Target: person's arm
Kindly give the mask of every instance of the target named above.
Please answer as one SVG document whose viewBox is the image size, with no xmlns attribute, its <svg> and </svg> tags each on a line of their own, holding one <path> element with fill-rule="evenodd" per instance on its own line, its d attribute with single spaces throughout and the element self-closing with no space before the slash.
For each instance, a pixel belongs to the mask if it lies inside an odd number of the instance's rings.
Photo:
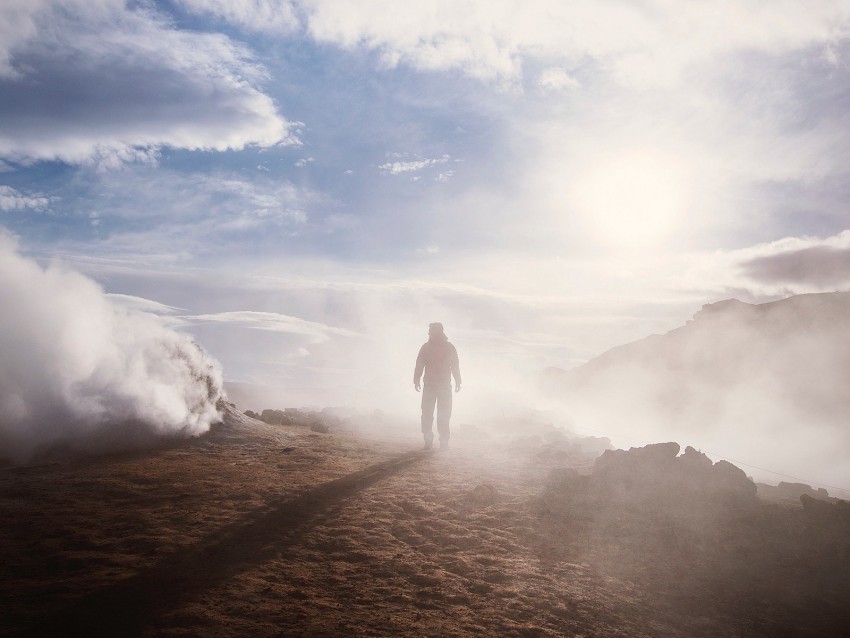
<svg viewBox="0 0 850 638">
<path fill-rule="evenodd" d="M 424 353 L 425 349 L 425 344 L 420 349 L 416 361 L 413 380 L 415 390 L 420 392 L 420 382 L 425 366 L 425 357 Z"/>
<path fill-rule="evenodd" d="M 455 391 L 459 392 L 461 388 L 461 375 L 459 365 L 459 360 L 456 348 L 452 345 L 451 371 L 455 381 Z"/>
</svg>

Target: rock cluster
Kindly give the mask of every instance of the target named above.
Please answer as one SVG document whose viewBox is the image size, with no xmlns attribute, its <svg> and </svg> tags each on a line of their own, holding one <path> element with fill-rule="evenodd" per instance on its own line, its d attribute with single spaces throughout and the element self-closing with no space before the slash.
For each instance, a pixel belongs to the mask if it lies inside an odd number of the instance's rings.
<svg viewBox="0 0 850 638">
<path fill-rule="evenodd" d="M 690 515 L 697 511 L 711 511 L 749 508 L 757 503 L 755 483 L 740 469 L 724 460 L 714 463 L 705 455 L 690 447 L 680 456 L 680 445 L 670 442 L 623 450 L 605 450 L 595 462 L 592 474 L 583 476 L 573 469 L 563 468 L 552 472 L 547 485 L 546 498 L 550 507 L 562 511 L 567 507 L 581 504 L 598 510 L 606 508 L 629 509 Z"/>
<path fill-rule="evenodd" d="M 783 494 L 797 493 L 796 507 L 758 497 L 756 484 L 741 470 L 725 460 L 713 463 L 708 457 L 689 447 L 680 456 L 678 443 L 664 443 L 635 449 L 606 451 L 596 460 L 592 472 L 584 475 L 568 467 L 551 472 L 538 506 L 542 519 L 556 537 L 580 539 L 573 542 L 593 549 L 595 559 L 625 573 L 632 569 L 655 574 L 691 570 L 699 582 L 758 582 L 770 588 L 774 579 L 810 579 L 837 591 L 850 591 L 850 504 L 805 486 L 783 486 Z"/>
<path fill-rule="evenodd" d="M 840 499 L 830 497 L 828 491 L 822 488 L 813 488 L 809 485 L 801 483 L 792 483 L 784 481 L 775 486 L 759 483 L 758 486 L 758 495 L 761 500 L 768 502 L 790 507 L 802 507 L 802 496 L 804 496 L 817 500 L 835 503 Z"/>
<path fill-rule="evenodd" d="M 746 507 L 755 503 L 757 490 L 755 483 L 741 470 L 727 461 L 712 462 L 707 456 L 690 447 L 679 457 L 680 445 L 670 442 L 627 450 L 608 450 L 599 457 L 594 466 L 592 484 L 595 498 L 657 503 L 670 509 L 715 506 Z"/>
</svg>

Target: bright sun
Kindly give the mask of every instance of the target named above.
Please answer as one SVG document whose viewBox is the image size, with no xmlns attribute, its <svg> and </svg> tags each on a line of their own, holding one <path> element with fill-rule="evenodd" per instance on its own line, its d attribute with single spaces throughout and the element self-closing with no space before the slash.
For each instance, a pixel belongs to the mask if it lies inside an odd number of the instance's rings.
<svg viewBox="0 0 850 638">
<path fill-rule="evenodd" d="M 585 230 L 593 240 L 619 248 L 647 248 L 659 245 L 671 238 L 674 230 L 682 223 L 685 213 L 687 181 L 684 168 L 673 159 L 650 153 L 629 152 L 610 158 L 591 167 L 577 180 L 574 203 Z"/>
</svg>

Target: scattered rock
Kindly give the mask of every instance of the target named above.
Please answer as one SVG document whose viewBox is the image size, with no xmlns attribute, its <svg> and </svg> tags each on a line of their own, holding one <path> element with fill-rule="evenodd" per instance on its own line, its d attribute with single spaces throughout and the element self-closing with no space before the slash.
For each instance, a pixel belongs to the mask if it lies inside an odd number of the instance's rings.
<svg viewBox="0 0 850 638">
<path fill-rule="evenodd" d="M 264 409 L 259 417 L 261 421 L 271 425 L 288 425 L 293 423 L 292 418 L 282 410 Z"/>
<path fill-rule="evenodd" d="M 550 472 L 542 495 L 534 504 L 552 538 L 575 537 L 581 547 L 604 546 L 594 558 L 619 574 L 642 575 L 651 581 L 688 572 L 712 582 L 722 573 L 722 582 L 759 581 L 771 588 L 775 579 L 789 578 L 789 570 L 846 592 L 846 576 L 850 568 L 850 503 L 843 501 L 832 502 L 810 495 L 825 496 L 806 486 L 783 485 L 784 494 L 803 491 L 798 497 L 802 507 L 795 511 L 766 502 L 757 496 L 757 485 L 740 469 L 725 460 L 715 463 L 691 447 L 677 457 L 679 446 L 673 442 L 634 449 L 610 451 L 598 458 L 591 474 L 583 475 L 573 469 L 561 468 Z"/>
</svg>

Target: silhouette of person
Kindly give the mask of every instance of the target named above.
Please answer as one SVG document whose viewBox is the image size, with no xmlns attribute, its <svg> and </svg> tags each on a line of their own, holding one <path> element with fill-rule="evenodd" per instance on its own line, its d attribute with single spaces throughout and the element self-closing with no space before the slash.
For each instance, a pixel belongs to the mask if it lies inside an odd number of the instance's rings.
<svg viewBox="0 0 850 638">
<path fill-rule="evenodd" d="M 431 450 L 433 443 L 433 426 L 435 405 L 437 410 L 437 426 L 440 439 L 440 450 L 447 450 L 450 435 L 449 424 L 452 408 L 452 394 L 451 381 L 453 375 L 455 383 L 455 392 L 459 392 L 461 387 L 461 379 L 458 356 L 455 346 L 448 341 L 442 323 L 430 323 L 429 328 L 429 339 L 420 349 L 416 361 L 413 381 L 416 392 L 420 392 L 420 380 L 424 372 L 424 387 L 421 404 L 421 430 L 424 437 L 426 450 Z"/>
</svg>

